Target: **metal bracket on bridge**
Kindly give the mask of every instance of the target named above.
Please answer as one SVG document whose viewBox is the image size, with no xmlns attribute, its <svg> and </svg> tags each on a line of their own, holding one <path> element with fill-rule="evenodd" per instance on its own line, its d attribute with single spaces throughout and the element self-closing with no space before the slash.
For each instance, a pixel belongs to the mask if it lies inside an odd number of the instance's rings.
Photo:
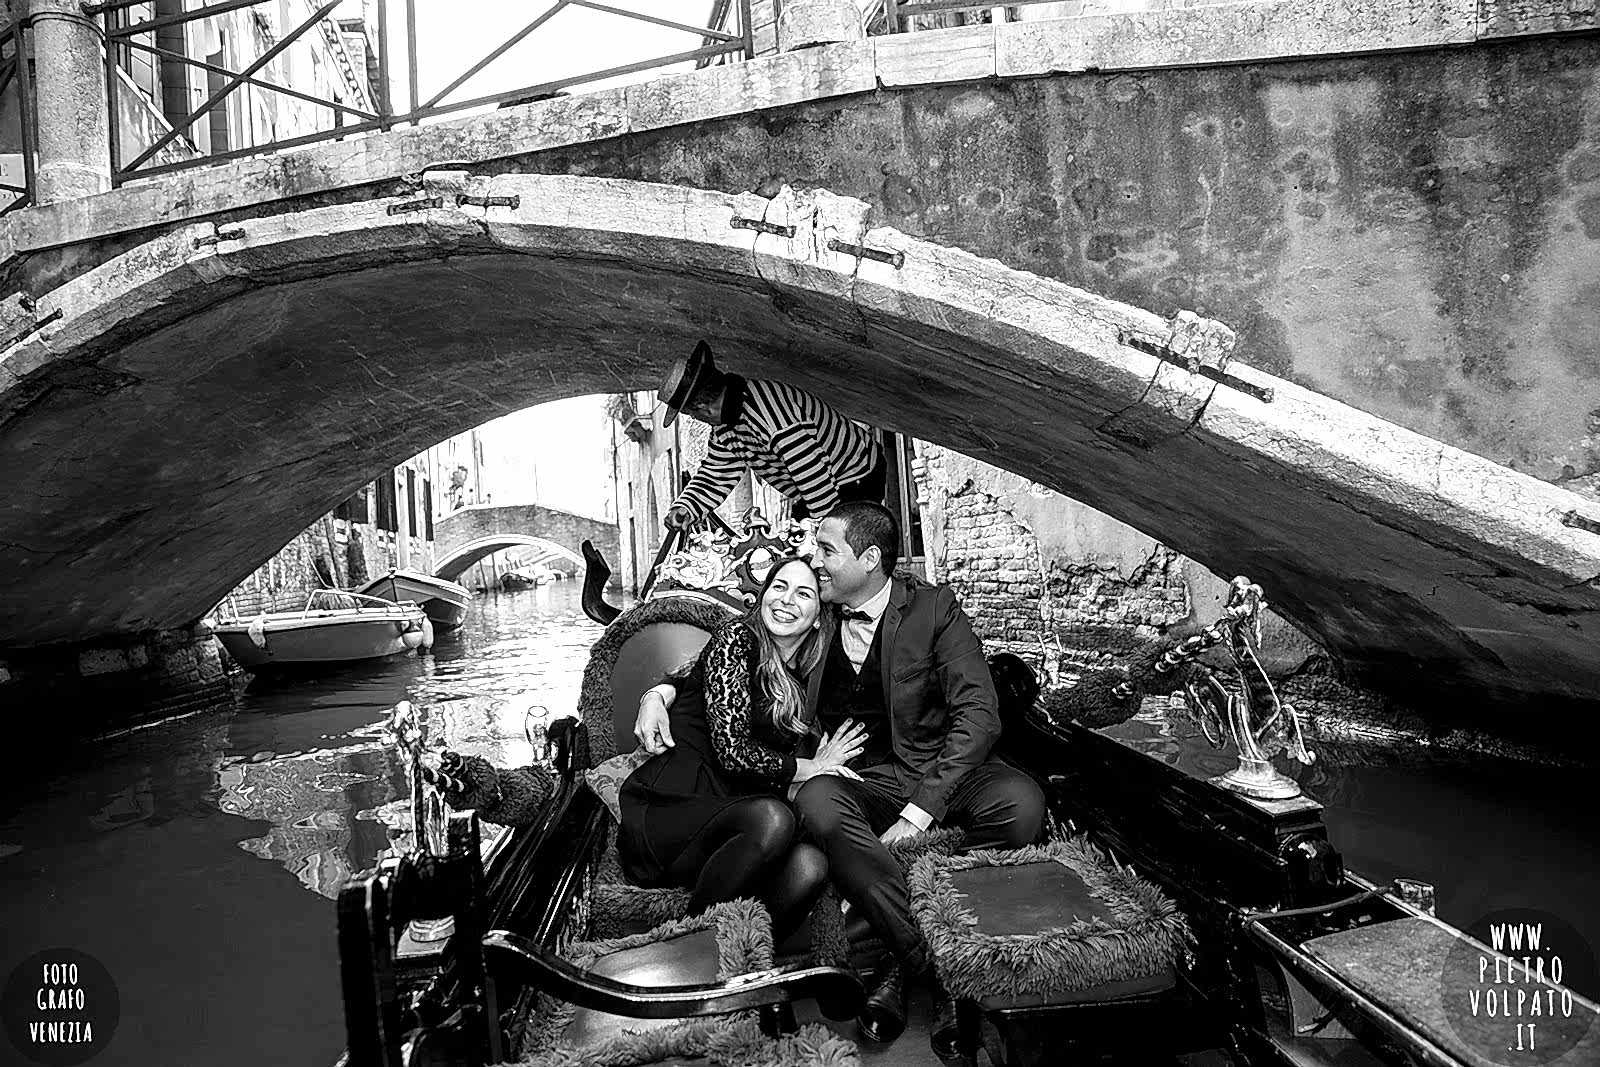
<svg viewBox="0 0 1600 1067">
<path fill-rule="evenodd" d="M 194 249 L 199 249 L 203 247 L 216 245 L 224 241 L 235 240 L 242 240 L 246 234 L 242 227 L 236 227 L 231 229 L 215 229 L 213 235 L 193 238 L 192 244 Z"/>
<path fill-rule="evenodd" d="M 1600 522 L 1582 515 L 1575 510 L 1569 510 L 1562 515 L 1561 522 L 1565 526 L 1584 530 L 1591 533 L 1600 534 Z"/>
<path fill-rule="evenodd" d="M 1167 363 L 1270 403 L 1274 397 L 1274 389 L 1257 385 L 1226 372 L 1235 339 L 1234 332 L 1225 325 L 1182 310 L 1169 323 L 1169 334 L 1163 339 L 1138 330 L 1126 329 L 1119 332 L 1119 343 L 1154 356 Z"/>
<path fill-rule="evenodd" d="M 466 194 L 459 194 L 456 198 L 457 206 L 495 207 L 499 206 L 517 209 L 520 205 L 520 195 L 500 196 L 477 196 Z"/>
<path fill-rule="evenodd" d="M 899 270 L 904 266 L 905 252 L 870 248 L 863 245 L 853 244 L 841 241 L 836 238 L 830 238 L 827 243 L 828 250 L 886 263 Z"/>
<path fill-rule="evenodd" d="M 735 228 L 750 229 L 787 238 L 793 238 L 796 233 L 796 227 L 792 225 L 782 225 L 768 222 L 764 220 L 742 218 L 736 215 L 731 219 L 731 226 Z"/>
<path fill-rule="evenodd" d="M 0 340 L 0 350 L 7 349 L 25 339 L 49 324 L 63 317 L 64 313 L 63 309 L 57 308 L 41 319 L 37 319 L 19 331 Z M 26 310 L 31 312 L 35 309 L 32 300 L 18 300 Z"/>
<path fill-rule="evenodd" d="M 435 196 L 413 201 L 389 205 L 386 209 L 386 214 L 390 216 L 406 213 L 441 208 L 444 202 L 442 197 Z"/>
</svg>

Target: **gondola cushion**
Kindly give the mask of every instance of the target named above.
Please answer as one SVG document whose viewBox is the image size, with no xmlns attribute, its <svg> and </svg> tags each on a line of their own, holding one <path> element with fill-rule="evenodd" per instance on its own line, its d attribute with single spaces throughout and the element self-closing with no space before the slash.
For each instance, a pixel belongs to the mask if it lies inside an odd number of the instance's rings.
<svg viewBox="0 0 1600 1067">
<path fill-rule="evenodd" d="M 605 1064 L 614 1067 L 643 1064 L 729 1062 L 794 1067 L 855 1062 L 855 1047 L 815 1023 L 802 1028 L 799 1033 L 775 1040 L 761 1034 L 752 1013 L 684 1020 L 646 1020 L 581 1009 L 544 997 L 523 1033 L 519 1053 L 533 1067 L 566 1067 L 573 1064 Z M 670 921 L 646 933 L 572 945 L 565 953 L 568 959 L 592 973 L 635 986 L 660 987 L 714 982 L 769 968 L 774 960 L 770 920 L 757 901 L 738 900 L 718 905 L 693 918 Z"/>
<path fill-rule="evenodd" d="M 1174 903 L 1149 882 L 1121 868 L 1092 846 L 1078 839 L 1009 851 L 985 850 L 958 856 L 927 855 L 915 864 L 910 880 L 913 908 L 931 949 L 940 980 L 954 996 L 978 1001 L 985 1009 L 1106 1001 L 1162 991 L 1175 985 L 1177 967 L 1192 943 L 1188 925 Z"/>
<path fill-rule="evenodd" d="M 640 748 L 636 748 L 631 751 L 620 754 L 583 773 L 585 782 L 604 804 L 617 824 L 621 822 L 620 791 L 622 785 L 635 769 L 651 758 L 651 754 Z"/>
</svg>

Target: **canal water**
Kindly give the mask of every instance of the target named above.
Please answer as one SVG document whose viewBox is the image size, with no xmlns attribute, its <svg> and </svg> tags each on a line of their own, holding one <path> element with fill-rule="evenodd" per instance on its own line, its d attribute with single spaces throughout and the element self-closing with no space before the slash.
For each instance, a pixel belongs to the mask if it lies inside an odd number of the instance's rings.
<svg viewBox="0 0 1600 1067">
<path fill-rule="evenodd" d="M 93 1067 L 331 1065 L 343 1047 L 333 900 L 350 873 L 370 867 L 399 831 L 406 789 L 403 768 L 381 729 L 389 710 L 401 698 L 429 704 L 439 713 L 449 746 L 502 763 L 525 763 L 534 755 L 523 729 L 529 708 L 540 722 L 574 708 L 589 647 L 602 630 L 580 614 L 577 583 L 559 583 L 520 593 L 478 597 L 462 633 L 442 639 L 431 654 L 269 688 L 251 687 L 235 709 L 190 717 L 11 766 L 7 794 L 21 799 L 0 809 L 0 973 L 36 952 L 64 946 L 88 953 L 109 969 L 121 997 L 121 1018 L 114 1040 Z M 1441 916 L 1464 925 L 1495 908 L 1532 907 L 1560 917 L 1591 945 L 1600 945 L 1600 848 L 1596 848 L 1592 784 L 1581 777 L 1473 766 L 1388 760 L 1342 751 L 1325 753 L 1306 783 L 1324 804 L 1331 837 L 1352 868 L 1380 881 L 1402 874 L 1436 882 Z"/>
</svg>

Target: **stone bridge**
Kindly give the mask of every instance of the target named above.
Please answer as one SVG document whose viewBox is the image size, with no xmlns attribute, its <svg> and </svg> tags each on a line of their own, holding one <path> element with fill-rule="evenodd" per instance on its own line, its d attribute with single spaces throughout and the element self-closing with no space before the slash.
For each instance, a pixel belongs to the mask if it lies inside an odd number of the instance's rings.
<svg viewBox="0 0 1600 1067">
<path fill-rule="evenodd" d="M 527 561 L 531 565 L 545 563 L 581 576 L 584 568 L 580 544 L 588 539 L 614 567 L 618 558 L 619 538 L 617 525 L 534 504 L 501 506 L 477 505 L 460 509 L 435 522 L 434 575 L 454 581 L 475 563 L 502 549 L 524 546 L 533 550 Z"/>
<path fill-rule="evenodd" d="M 1600 470 L 1600 415 L 1600 107 L 1600 41 L 1592 12 L 1541 1 L 1264 2 L 981 27 L 846 42 L 136 183 L 0 219 L 0 339 L 0 649 L 129 634 L 192 620 L 277 546 L 385 466 L 494 415 L 564 396 L 653 386 L 672 357 L 708 336 L 733 370 L 784 379 L 827 395 L 850 415 L 946 445 L 1084 500 L 1226 575 L 1244 572 L 1363 678 L 1460 713 L 1509 700 L 1591 712 L 1600 696 L 1600 503 L 1570 491 Z M 1238 331 L 1233 363 L 1161 359 L 1175 311 L 1195 311 Z"/>
</svg>

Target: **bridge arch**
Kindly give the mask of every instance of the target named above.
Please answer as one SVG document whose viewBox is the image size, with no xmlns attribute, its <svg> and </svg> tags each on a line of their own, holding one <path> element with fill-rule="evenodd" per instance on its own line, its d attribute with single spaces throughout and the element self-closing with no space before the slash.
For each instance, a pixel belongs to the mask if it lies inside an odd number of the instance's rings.
<svg viewBox="0 0 1600 1067">
<path fill-rule="evenodd" d="M 476 563 L 501 550 L 517 547 L 533 548 L 534 552 L 527 562 L 530 567 L 557 561 L 571 565 L 575 573 L 581 574 L 585 565 L 580 554 L 553 542 L 536 536 L 512 534 L 496 534 L 479 538 L 455 549 L 434 565 L 434 576 L 453 581 Z"/>
<path fill-rule="evenodd" d="M 1459 696 L 1600 696 L 1600 668 L 1591 653 L 1600 631 L 1600 538 L 1563 521 L 1577 497 L 1237 363 L 1226 368 L 1235 388 L 1157 358 L 1150 343 L 1175 342 L 1170 324 L 1136 308 L 865 222 L 868 205 L 821 192 L 763 198 L 617 180 L 508 174 L 485 179 L 435 172 L 411 195 L 245 220 L 231 231 L 188 225 L 157 236 L 38 298 L 51 323 L 0 353 L 0 416 L 11 497 L 39 504 L 0 512 L 1 648 L 180 624 L 201 614 L 250 569 L 385 465 L 497 415 L 563 396 L 652 386 L 667 362 L 702 337 L 712 337 L 729 369 L 786 380 L 827 395 L 848 414 L 946 445 L 1081 499 L 1225 574 L 1245 572 L 1264 584 L 1280 610 L 1355 665 L 1394 677 L 1437 668 L 1439 692 Z"/>
</svg>

